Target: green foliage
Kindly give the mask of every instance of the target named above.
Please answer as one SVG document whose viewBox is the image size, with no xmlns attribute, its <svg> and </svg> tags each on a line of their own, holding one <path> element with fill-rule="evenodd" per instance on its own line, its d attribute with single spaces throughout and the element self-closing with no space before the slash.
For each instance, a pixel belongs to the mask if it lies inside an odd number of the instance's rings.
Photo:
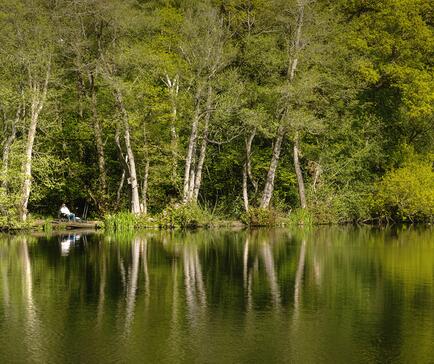
<svg viewBox="0 0 434 364">
<path fill-rule="evenodd" d="M 289 216 L 289 220 L 290 224 L 296 225 L 309 226 L 313 225 L 314 218 L 313 217 L 312 213 L 307 209 L 303 209 L 299 208 L 291 212 Z"/>
<path fill-rule="evenodd" d="M 248 211 L 241 216 L 241 220 L 246 224 L 252 226 L 272 226 L 276 224 L 277 216 L 277 211 L 273 209 L 267 209 L 254 207 L 250 207 Z"/>
<path fill-rule="evenodd" d="M 44 223 L 43 227 L 43 231 L 48 234 L 50 234 L 52 231 L 53 230 L 53 226 L 50 220 L 45 220 Z"/>
<path fill-rule="evenodd" d="M 0 10 L 0 89 L 0 226 L 17 226 L 18 208 L 22 199 L 23 165 L 34 97 L 28 76 L 42 86 L 49 62 L 51 69 L 47 99 L 40 113 L 32 156 L 32 182 L 28 210 L 43 215 L 54 214 L 63 201 L 77 212 L 88 206 L 90 216 L 105 216 L 107 228 L 118 231 L 151 226 L 194 226 L 211 224 L 214 218 L 205 206 L 213 206 L 212 211 L 230 217 L 242 216 L 247 225 L 273 225 L 276 212 L 253 208 L 243 215 L 243 171 L 246 160 L 246 141 L 252 136 L 247 196 L 253 206 L 260 198 L 267 176 L 278 126 L 285 125 L 286 131 L 275 177 L 272 206 L 286 216 L 292 208 L 295 222 L 334 223 L 370 221 L 374 218 L 401 220 L 430 220 L 432 199 L 428 161 L 423 169 L 420 159 L 426 159 L 434 145 L 432 126 L 434 118 L 432 3 L 428 0 L 370 0 L 306 1 L 299 50 L 294 49 L 300 1 L 228 0 L 188 2 L 146 1 L 93 1 L 4 0 Z M 207 141 L 198 204 L 181 206 L 186 153 L 196 112 L 198 116 L 194 164 L 198 162 L 202 141 Z M 126 161 L 125 132 L 129 129 L 141 199 L 146 195 L 147 209 L 157 219 L 117 212 L 129 210 L 131 182 Z M 298 210 L 299 199 L 292 154 L 295 133 L 299 135 L 301 168 L 308 196 L 308 216 Z M 127 117 L 124 124 L 113 92 L 117 88 L 121 91 Z M 212 89 L 208 130 L 205 136 L 206 95 L 209 85 Z M 290 60 L 298 60 L 294 78 L 288 83 Z M 105 169 L 106 188 L 102 186 L 101 158 Z M 409 155 L 401 145 L 407 145 L 414 153 Z M 418 171 L 418 179 L 411 175 L 412 168 Z"/>
<path fill-rule="evenodd" d="M 354 16 L 353 27 L 348 34 L 356 52 L 360 52 L 364 57 L 354 64 L 358 66 L 360 74 L 369 84 L 374 85 L 383 90 L 387 88 L 397 90 L 401 110 L 411 118 L 426 117 L 431 117 L 433 112 L 434 91 L 433 66 L 431 60 L 434 41 L 434 35 L 429 20 L 432 13 L 432 7 L 427 0 L 386 0 L 382 1 L 369 0 L 365 1 L 353 1 L 346 5 L 347 11 Z"/>
<path fill-rule="evenodd" d="M 415 221 L 432 221 L 434 214 L 434 185 L 433 158 L 428 160 L 413 161 L 406 163 L 403 167 L 389 171 L 376 186 L 376 190 L 373 196 L 373 209 L 375 214 L 382 220 Z"/>
<path fill-rule="evenodd" d="M 179 205 L 175 205 L 167 207 L 159 216 L 159 223 L 164 227 L 192 227 L 205 226 L 209 225 L 213 222 L 214 218 L 212 214 L 208 210 L 201 208 L 198 204 L 190 203 L 192 204 Z"/>
<path fill-rule="evenodd" d="M 105 215 L 104 220 L 104 226 L 106 230 L 110 232 L 114 232 L 131 231 L 135 229 L 137 217 L 136 215 L 129 212 L 120 212 L 118 213 Z"/>
<path fill-rule="evenodd" d="M 356 184 L 350 187 L 343 187 L 339 189 L 328 184 L 323 183 L 315 192 L 311 191 L 309 195 L 309 209 L 314 223 L 323 224 L 330 224 L 356 222 L 360 222 L 369 220 L 370 215 L 370 206 L 368 202 L 370 194 L 364 187 Z"/>
</svg>

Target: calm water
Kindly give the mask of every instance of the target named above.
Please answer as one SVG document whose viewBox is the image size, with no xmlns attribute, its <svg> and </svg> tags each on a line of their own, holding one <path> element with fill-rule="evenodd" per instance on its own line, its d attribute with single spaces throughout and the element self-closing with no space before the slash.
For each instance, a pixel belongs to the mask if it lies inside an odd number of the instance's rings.
<svg viewBox="0 0 434 364">
<path fill-rule="evenodd" d="M 289 230 L 168 232 L 145 233 L 129 236 L 87 235 L 74 234 L 48 237 L 0 236 L 0 363 L 36 362 L 41 363 L 380 363 L 434 363 L 434 231 L 430 228 L 387 229 L 326 227 L 309 231 Z"/>
</svg>

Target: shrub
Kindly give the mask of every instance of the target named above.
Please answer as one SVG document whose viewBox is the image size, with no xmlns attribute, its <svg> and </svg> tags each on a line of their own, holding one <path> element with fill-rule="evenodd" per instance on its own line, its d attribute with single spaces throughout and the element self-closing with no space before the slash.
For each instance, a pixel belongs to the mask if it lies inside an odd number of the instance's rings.
<svg viewBox="0 0 434 364">
<path fill-rule="evenodd" d="M 373 212 L 381 219 L 386 220 L 390 219 L 402 221 L 427 221 L 432 220 L 433 216 L 434 202 L 434 173 L 432 167 L 432 161 L 414 161 L 407 163 L 402 167 L 388 172 L 376 186 L 376 190 L 373 196 Z"/>
<path fill-rule="evenodd" d="M 241 220 L 245 223 L 251 226 L 272 226 L 276 224 L 277 214 L 275 210 L 269 209 L 250 207 L 248 212 L 246 212 L 241 216 Z"/>
<path fill-rule="evenodd" d="M 104 220 L 104 226 L 106 230 L 115 232 L 116 231 L 124 231 L 133 230 L 136 225 L 137 216 L 130 212 L 120 212 L 118 213 L 105 215 Z"/>
<path fill-rule="evenodd" d="M 300 208 L 290 213 L 289 217 L 289 221 L 291 224 L 298 225 L 310 226 L 313 225 L 313 216 L 311 212 L 307 209 L 302 209 Z"/>
<path fill-rule="evenodd" d="M 325 183 L 315 191 L 309 191 L 309 195 L 308 206 L 314 223 L 342 223 L 359 221 L 363 221 L 369 219 L 370 210 L 368 200 L 371 193 L 366 186 L 354 184 L 340 188 L 333 187 L 329 184 Z"/>
<path fill-rule="evenodd" d="M 195 227 L 203 225 L 208 225 L 212 222 L 213 218 L 211 213 L 207 209 L 202 209 L 199 205 L 194 203 L 192 203 L 183 205 L 175 204 L 168 207 L 160 214 L 160 225 L 167 227 Z"/>
</svg>

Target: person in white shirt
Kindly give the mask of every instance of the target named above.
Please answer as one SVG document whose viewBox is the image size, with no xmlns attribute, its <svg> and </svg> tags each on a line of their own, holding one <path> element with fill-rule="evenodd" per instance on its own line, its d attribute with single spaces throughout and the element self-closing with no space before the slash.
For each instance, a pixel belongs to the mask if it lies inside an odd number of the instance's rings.
<svg viewBox="0 0 434 364">
<path fill-rule="evenodd" d="M 60 209 L 61 214 L 65 215 L 68 219 L 68 221 L 76 221 L 76 217 L 74 213 L 71 213 L 69 209 L 68 209 L 64 203 L 63 203 Z"/>
</svg>

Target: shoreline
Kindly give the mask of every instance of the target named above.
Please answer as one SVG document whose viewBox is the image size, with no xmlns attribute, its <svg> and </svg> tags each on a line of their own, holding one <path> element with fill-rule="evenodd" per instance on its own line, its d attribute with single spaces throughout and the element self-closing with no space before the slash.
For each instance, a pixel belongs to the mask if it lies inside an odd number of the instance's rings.
<svg viewBox="0 0 434 364">
<path fill-rule="evenodd" d="M 96 232 L 113 232 L 117 233 L 133 231 L 137 232 L 151 230 L 165 230 L 169 231 L 178 230 L 188 230 L 192 231 L 198 229 L 223 229 L 228 228 L 232 229 L 265 228 L 315 227 L 334 226 L 365 226 L 376 227 L 399 226 L 432 226 L 432 222 L 428 221 L 424 222 L 393 221 L 374 223 L 365 221 L 359 222 L 351 221 L 331 223 L 313 223 L 305 224 L 301 222 L 295 223 L 286 218 L 278 219 L 274 224 L 249 224 L 239 220 L 219 220 L 203 223 L 180 225 L 163 223 L 153 218 L 149 218 L 148 223 L 143 223 L 139 226 L 135 226 L 126 228 L 119 228 L 113 229 L 105 227 L 104 220 L 92 220 L 80 222 L 70 222 L 47 218 L 46 220 L 40 219 L 30 221 L 20 226 L 0 226 L 0 233 L 10 234 L 27 233 L 36 233 L 44 235 L 53 233 L 64 232 L 81 232 L 85 233 Z"/>
</svg>

